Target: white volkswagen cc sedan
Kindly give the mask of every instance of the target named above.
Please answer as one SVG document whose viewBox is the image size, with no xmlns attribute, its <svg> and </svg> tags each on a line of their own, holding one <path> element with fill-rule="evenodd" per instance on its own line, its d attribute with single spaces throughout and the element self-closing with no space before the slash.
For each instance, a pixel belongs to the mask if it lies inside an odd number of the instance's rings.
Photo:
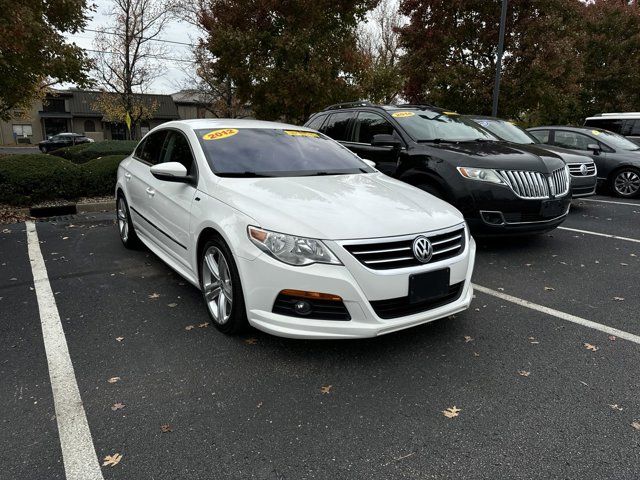
<svg viewBox="0 0 640 480">
<path fill-rule="evenodd" d="M 212 323 L 223 333 L 237 333 L 248 324 L 272 334 L 286 337 L 328 339 L 373 337 L 446 317 L 468 308 L 472 297 L 471 279 L 476 247 L 460 212 L 450 205 L 418 189 L 384 175 L 338 143 L 311 129 L 284 124 L 250 120 L 205 119 L 164 123 L 147 134 L 131 155 L 120 163 L 117 180 L 117 219 L 122 243 L 131 248 L 140 241 L 202 292 Z"/>
</svg>

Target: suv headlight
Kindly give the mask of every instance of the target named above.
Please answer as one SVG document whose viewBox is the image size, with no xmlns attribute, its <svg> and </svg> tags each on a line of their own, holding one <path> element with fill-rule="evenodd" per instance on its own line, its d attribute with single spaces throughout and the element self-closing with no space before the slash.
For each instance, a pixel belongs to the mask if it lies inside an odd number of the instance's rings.
<svg viewBox="0 0 640 480">
<path fill-rule="evenodd" d="M 274 232 L 252 226 L 248 226 L 248 235 L 250 240 L 259 248 L 274 258 L 290 265 L 299 266 L 309 265 L 314 263 L 337 264 L 342 264 L 335 255 L 323 242 L 319 240 L 301 237 Z"/>
<path fill-rule="evenodd" d="M 500 176 L 496 171 L 492 169 L 488 169 L 468 167 L 457 167 L 458 172 L 464 177 L 469 179 L 488 182 L 498 184 L 505 184 L 504 180 Z"/>
</svg>

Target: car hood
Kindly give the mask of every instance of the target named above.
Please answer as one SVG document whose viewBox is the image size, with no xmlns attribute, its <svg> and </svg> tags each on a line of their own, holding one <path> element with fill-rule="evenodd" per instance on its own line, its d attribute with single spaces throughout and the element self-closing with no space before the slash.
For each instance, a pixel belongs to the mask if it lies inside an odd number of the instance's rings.
<svg viewBox="0 0 640 480">
<path fill-rule="evenodd" d="M 488 141 L 490 142 L 458 142 L 435 144 L 421 144 L 427 154 L 439 157 L 458 166 L 499 169 L 509 169 L 538 171 L 544 173 L 550 173 L 556 169 L 564 167 L 564 163 L 558 155 L 533 146 L 514 144 L 506 142 Z"/>
<path fill-rule="evenodd" d="M 589 156 L 578 153 L 574 150 L 572 150 L 560 147 L 542 144 L 535 144 L 534 147 L 538 149 L 553 153 L 563 159 L 567 163 L 592 163 L 593 161 Z"/>
<path fill-rule="evenodd" d="M 394 236 L 436 230 L 457 225 L 464 221 L 462 214 L 451 205 L 427 193 L 377 172 L 369 174 L 266 178 L 222 178 L 215 187 L 215 197 L 256 220 L 262 228 L 306 237 L 335 240 Z"/>
</svg>

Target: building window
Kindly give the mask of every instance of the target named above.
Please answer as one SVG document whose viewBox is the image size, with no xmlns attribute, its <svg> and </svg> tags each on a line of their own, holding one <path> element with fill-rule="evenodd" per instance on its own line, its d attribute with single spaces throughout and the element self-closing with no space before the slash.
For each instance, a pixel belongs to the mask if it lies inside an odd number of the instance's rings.
<svg viewBox="0 0 640 480">
<path fill-rule="evenodd" d="M 150 131 L 150 124 L 147 122 L 143 122 L 142 121 L 140 129 L 142 138 L 143 137 Z"/>
<path fill-rule="evenodd" d="M 14 124 L 13 127 L 13 132 L 15 137 L 25 138 L 26 137 L 30 137 L 33 135 L 32 126 L 31 124 Z"/>
<path fill-rule="evenodd" d="M 52 112 L 61 113 L 66 112 L 65 102 L 64 98 L 47 98 L 43 103 L 43 112 Z"/>
<path fill-rule="evenodd" d="M 84 123 L 84 132 L 95 132 L 95 122 L 92 120 L 86 120 Z"/>
</svg>

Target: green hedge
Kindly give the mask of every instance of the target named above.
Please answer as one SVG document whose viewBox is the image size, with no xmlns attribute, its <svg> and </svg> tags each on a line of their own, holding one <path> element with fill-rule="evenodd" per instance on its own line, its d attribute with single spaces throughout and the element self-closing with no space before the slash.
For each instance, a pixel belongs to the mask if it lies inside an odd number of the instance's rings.
<svg viewBox="0 0 640 480">
<path fill-rule="evenodd" d="M 40 154 L 23 154 L 19 155 L 9 155 L 0 157 L 0 203 L 6 203 L 14 205 L 31 205 L 44 201 L 62 199 L 73 200 L 83 196 L 113 195 L 116 179 L 117 169 L 120 162 L 126 155 L 111 155 L 89 161 L 81 165 L 77 165 L 67 160 L 54 155 Z"/>
<path fill-rule="evenodd" d="M 77 145 L 71 147 L 67 147 L 53 151 L 52 154 L 69 160 L 74 163 L 79 164 L 85 163 L 91 160 L 105 156 L 118 155 L 127 155 L 131 154 L 137 145 L 138 141 L 128 140 L 108 140 L 104 141 Z"/>
</svg>

